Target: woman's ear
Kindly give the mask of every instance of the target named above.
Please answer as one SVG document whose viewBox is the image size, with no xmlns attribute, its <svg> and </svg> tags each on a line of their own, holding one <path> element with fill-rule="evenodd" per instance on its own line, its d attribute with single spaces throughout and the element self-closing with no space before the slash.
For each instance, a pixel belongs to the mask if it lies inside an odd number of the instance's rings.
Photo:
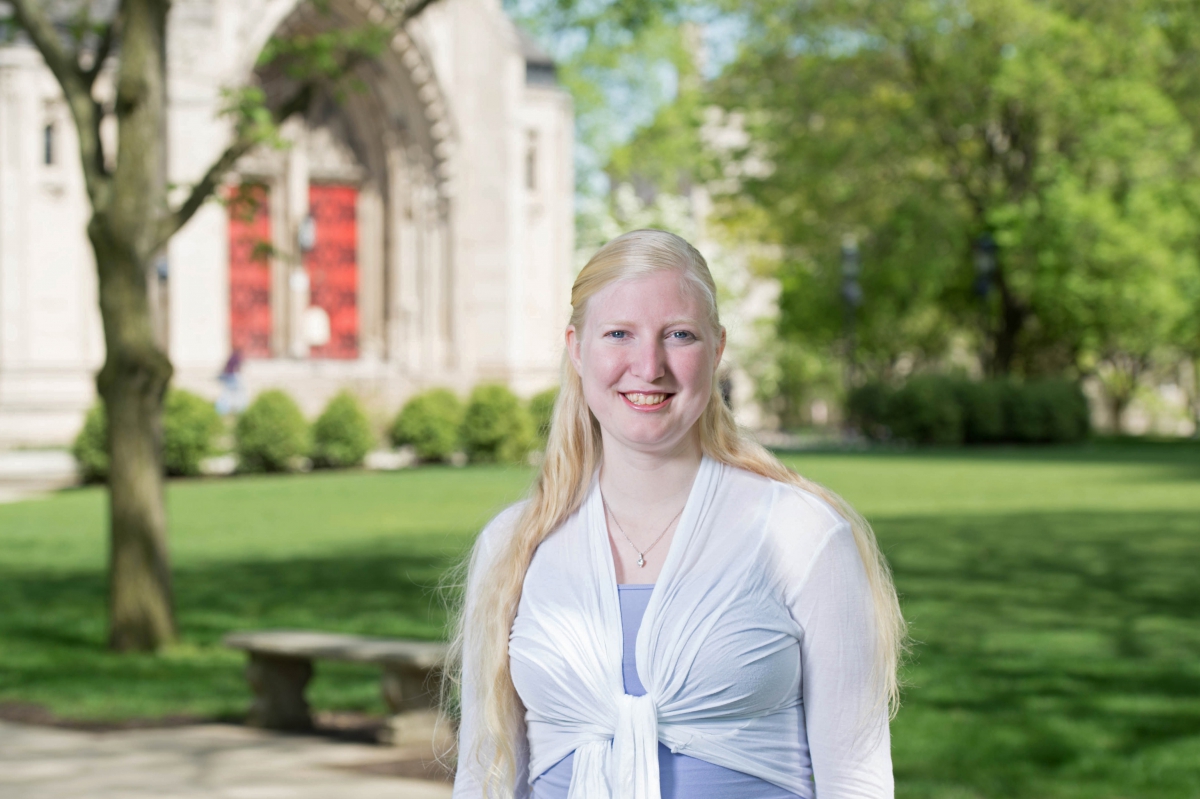
<svg viewBox="0 0 1200 799">
<path fill-rule="evenodd" d="M 722 326 L 720 329 L 720 334 L 716 349 L 714 364 L 714 371 L 720 364 L 721 360 L 726 343 L 726 329 Z"/>
<path fill-rule="evenodd" d="M 576 372 L 581 376 L 581 356 L 580 351 L 581 343 L 575 326 L 572 324 L 567 326 L 565 335 L 566 341 L 566 350 L 569 357 Z"/>
</svg>

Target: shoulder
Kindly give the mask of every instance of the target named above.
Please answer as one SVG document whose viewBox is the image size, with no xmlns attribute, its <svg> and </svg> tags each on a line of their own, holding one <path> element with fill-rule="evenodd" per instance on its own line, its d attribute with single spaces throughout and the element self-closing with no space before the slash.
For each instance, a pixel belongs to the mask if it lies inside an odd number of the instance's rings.
<svg viewBox="0 0 1200 799">
<path fill-rule="evenodd" d="M 476 592 L 484 574 L 487 573 L 515 532 L 517 522 L 528 500 L 524 500 L 507 507 L 494 516 L 484 527 L 475 540 L 468 559 L 464 564 L 466 572 L 466 585 L 468 596 Z"/>
<path fill-rule="evenodd" d="M 477 538 L 475 546 L 475 557 L 490 556 L 502 549 L 505 544 L 510 540 L 516 528 L 517 523 L 529 500 L 521 500 L 503 509 L 490 520 L 484 527 Z"/>
<path fill-rule="evenodd" d="M 799 476 L 794 483 L 769 478 L 744 469 L 725 465 L 727 497 L 744 508 L 757 507 L 764 513 L 763 520 L 770 527 L 788 536 L 813 537 L 823 539 L 841 526 L 849 527 L 849 522 L 827 497 L 822 495 L 824 488 Z"/>
<path fill-rule="evenodd" d="M 853 531 L 849 522 L 818 485 L 809 482 L 807 488 L 800 479 L 793 483 L 769 478 L 740 469 L 727 467 L 726 475 L 722 482 L 728 509 L 740 519 L 745 536 L 761 542 L 756 548 L 761 565 L 783 589 L 785 596 L 793 599 L 817 565 L 834 555 L 840 560 L 844 555 L 857 562 L 858 556 Z"/>
</svg>

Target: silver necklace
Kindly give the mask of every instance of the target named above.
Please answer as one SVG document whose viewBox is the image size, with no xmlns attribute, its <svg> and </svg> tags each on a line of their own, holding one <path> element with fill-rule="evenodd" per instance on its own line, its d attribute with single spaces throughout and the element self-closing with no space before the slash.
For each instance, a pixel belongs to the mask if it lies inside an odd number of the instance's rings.
<svg viewBox="0 0 1200 799">
<path fill-rule="evenodd" d="M 619 530 L 633 548 L 637 551 L 639 556 L 637 561 L 638 567 L 645 567 L 645 561 L 644 555 L 660 542 L 671 526 L 681 515 L 684 508 L 682 507 L 671 519 L 663 530 L 655 540 L 644 550 L 640 550 L 624 530 L 616 516 L 607 505 L 606 501 L 601 493 L 602 504 L 607 514 L 611 516 Z"/>
</svg>

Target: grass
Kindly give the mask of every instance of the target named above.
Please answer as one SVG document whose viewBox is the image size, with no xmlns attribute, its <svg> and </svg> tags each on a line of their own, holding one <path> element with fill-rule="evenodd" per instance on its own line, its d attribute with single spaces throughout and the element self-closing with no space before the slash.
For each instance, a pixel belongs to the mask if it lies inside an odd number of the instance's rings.
<svg viewBox="0 0 1200 799">
<path fill-rule="evenodd" d="M 892 729 L 898 795 L 903 799 L 1192 799 L 1200 795 L 1200 450 L 1195 444 L 1107 443 L 1068 448 L 787 455 L 792 466 L 842 493 L 870 518 L 892 563 L 916 645 L 908 668 L 904 705 Z M 68 717 L 109 719 L 179 713 L 230 717 L 248 704 L 241 657 L 218 646 L 229 629 L 286 626 L 437 638 L 444 622 L 433 589 L 488 516 L 523 492 L 529 472 L 492 467 L 376 474 L 349 473 L 174 482 L 169 491 L 174 572 L 183 643 L 160 657 L 112 655 L 104 651 L 104 496 L 94 488 L 71 491 L 43 500 L 0 507 L 0 701 L 34 701 Z M 382 712 L 374 669 L 322 665 L 309 693 L 316 707 Z"/>
</svg>

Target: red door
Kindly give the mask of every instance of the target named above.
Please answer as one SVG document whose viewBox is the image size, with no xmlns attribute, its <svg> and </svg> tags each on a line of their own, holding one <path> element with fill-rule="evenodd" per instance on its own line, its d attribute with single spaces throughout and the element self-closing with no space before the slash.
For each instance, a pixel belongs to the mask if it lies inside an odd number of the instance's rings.
<svg viewBox="0 0 1200 799">
<path fill-rule="evenodd" d="M 231 347 L 241 352 L 244 357 L 269 357 L 271 328 L 270 273 L 271 231 L 269 209 L 269 197 L 266 187 L 260 184 L 245 184 L 230 191 L 228 208 L 230 326 Z"/>
<path fill-rule="evenodd" d="M 353 359 L 358 358 L 357 265 L 356 188 L 348 185 L 330 184 L 312 184 L 309 189 L 310 213 L 315 224 L 315 246 L 304 256 L 304 264 L 310 280 L 311 304 L 322 308 L 329 317 L 330 338 L 327 344 L 310 348 L 312 358 Z"/>
</svg>

